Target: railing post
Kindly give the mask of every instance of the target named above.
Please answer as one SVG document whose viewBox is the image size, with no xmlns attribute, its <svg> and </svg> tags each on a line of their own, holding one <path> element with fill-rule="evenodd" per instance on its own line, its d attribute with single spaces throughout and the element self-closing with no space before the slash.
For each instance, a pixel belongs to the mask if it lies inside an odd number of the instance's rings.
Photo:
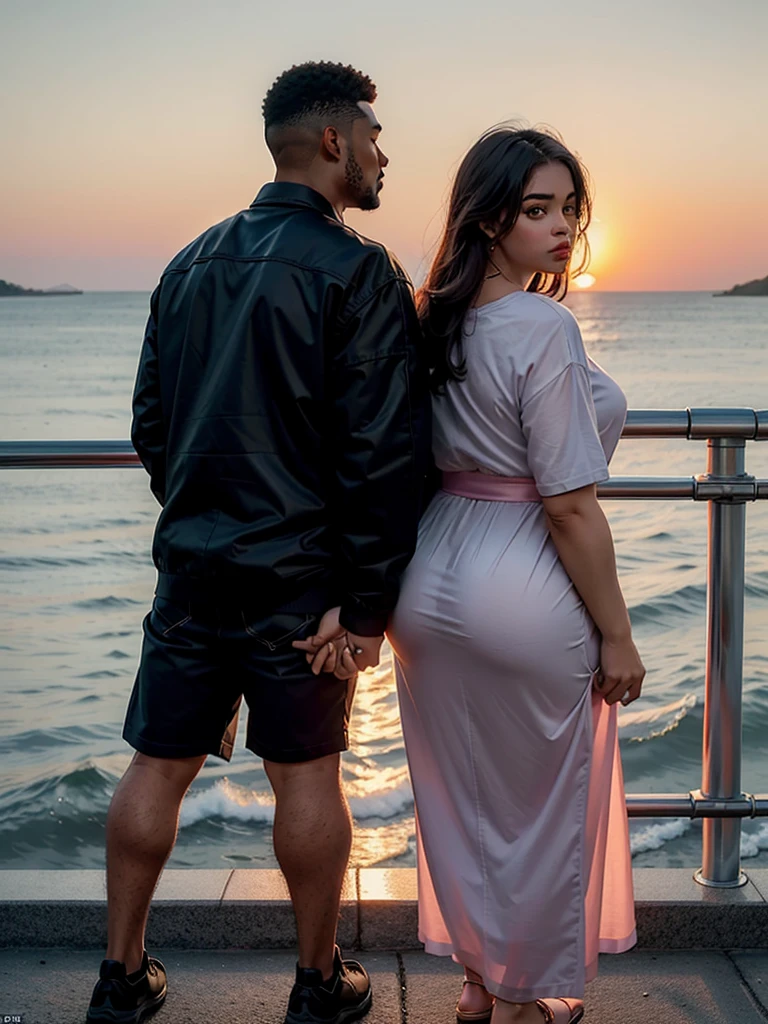
<svg viewBox="0 0 768 1024">
<path fill-rule="evenodd" d="M 727 800 L 741 797 L 742 724 L 742 678 L 745 566 L 745 502 L 720 500 L 709 501 L 708 529 L 707 644 L 703 738 L 702 791 L 704 797 Z M 694 876 L 702 885 L 727 888 L 745 884 L 747 879 L 740 867 L 741 818 L 706 818 L 703 822 L 702 868 Z M 745 475 L 745 439 L 732 437 L 708 439 L 708 478 Z"/>
</svg>

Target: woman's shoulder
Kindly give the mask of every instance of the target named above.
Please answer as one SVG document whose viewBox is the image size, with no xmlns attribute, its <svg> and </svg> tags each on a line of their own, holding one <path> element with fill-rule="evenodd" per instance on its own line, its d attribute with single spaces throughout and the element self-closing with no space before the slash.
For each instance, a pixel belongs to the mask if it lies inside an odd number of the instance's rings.
<svg viewBox="0 0 768 1024">
<path fill-rule="evenodd" d="M 578 322 L 570 309 L 561 303 L 543 294 L 532 292 L 520 293 L 521 299 L 520 307 L 526 318 L 539 323 L 550 330 L 559 328 L 567 334 L 581 337 Z"/>
<path fill-rule="evenodd" d="M 526 338 L 527 356 L 537 358 L 546 357 L 548 362 L 560 363 L 563 367 L 570 363 L 588 364 L 578 323 L 572 312 L 560 303 L 544 295 L 530 292 L 520 292 L 516 304 L 510 304 L 510 312 L 516 319 L 520 335 Z"/>
</svg>

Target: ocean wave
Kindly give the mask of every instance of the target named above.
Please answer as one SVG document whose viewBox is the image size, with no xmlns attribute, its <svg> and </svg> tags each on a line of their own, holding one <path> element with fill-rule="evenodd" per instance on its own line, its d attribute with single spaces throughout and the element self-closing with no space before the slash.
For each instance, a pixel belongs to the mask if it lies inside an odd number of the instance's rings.
<svg viewBox="0 0 768 1024">
<path fill-rule="evenodd" d="M 75 566 L 84 566 L 92 564 L 93 558 L 34 556 L 10 556 L 0 558 L 0 570 L 7 569 L 47 568 Z"/>
<path fill-rule="evenodd" d="M 758 856 L 761 851 L 768 850 L 768 823 L 761 824 L 756 832 L 742 832 L 741 839 L 741 857 L 747 859 Z"/>
<path fill-rule="evenodd" d="M 676 729 L 692 709 L 696 708 L 698 701 L 697 693 L 689 692 L 676 701 L 660 706 L 620 712 L 619 727 L 621 739 L 631 742 L 642 742 L 661 737 Z"/>
<path fill-rule="evenodd" d="M 0 738 L 0 754 L 14 754 L 22 750 L 26 753 L 36 750 L 40 751 L 58 747 L 88 745 L 103 734 L 103 727 L 72 725 L 66 726 L 55 726 L 45 729 L 33 729 Z M 49 776 L 49 781 L 58 783 L 67 780 L 67 775 L 60 776 Z M 87 698 L 81 698 L 76 704 Z"/>
<path fill-rule="evenodd" d="M 406 778 L 391 788 L 383 789 L 364 794 L 348 794 L 348 800 L 353 816 L 359 820 L 374 818 L 389 819 L 413 808 L 413 796 L 410 781 Z"/>
<path fill-rule="evenodd" d="M 670 627 L 685 617 L 704 615 L 706 607 L 706 583 L 687 585 L 658 594 L 630 607 L 630 615 L 633 626 L 645 624 Z M 761 572 L 748 573 L 745 585 L 745 594 L 747 598 L 763 600 L 768 598 L 768 574 Z M 684 565 L 674 566 L 675 571 L 683 571 Z"/>
<path fill-rule="evenodd" d="M 268 793 L 259 792 L 237 785 L 226 777 L 217 781 L 215 785 L 203 791 L 190 793 L 183 803 L 180 818 L 180 827 L 185 828 L 202 821 L 216 818 L 267 824 L 273 822 L 275 805 L 273 796 Z M 413 807 L 413 798 L 410 783 L 405 779 L 393 786 L 372 791 L 368 793 L 348 791 L 348 800 L 355 820 L 377 819 L 390 819 Z"/>
<path fill-rule="evenodd" d="M 630 833 L 630 847 L 632 856 L 648 851 L 659 849 L 667 843 L 684 835 L 689 831 L 692 822 L 688 819 L 676 818 L 647 825 Z"/>
<path fill-rule="evenodd" d="M 125 597 L 118 597 L 114 595 L 108 595 L 101 598 L 94 598 L 86 599 L 77 602 L 73 602 L 72 606 L 84 610 L 103 610 L 137 605 L 145 603 L 136 599 Z"/>
<path fill-rule="evenodd" d="M 217 781 L 214 786 L 203 791 L 189 793 L 182 805 L 179 822 L 180 828 L 185 828 L 205 820 L 217 818 L 259 823 L 271 823 L 274 818 L 275 803 L 272 796 L 238 786 L 225 777 Z"/>
<path fill-rule="evenodd" d="M 6 791 L 0 798 L 0 832 L 12 831 L 37 819 L 52 817 L 60 819 L 79 819 L 100 813 L 105 814 L 118 776 L 89 760 L 58 774 L 45 774 Z"/>
<path fill-rule="evenodd" d="M 630 616 L 633 626 L 644 624 L 661 624 L 669 626 L 672 618 L 702 614 L 706 606 L 706 584 L 690 584 L 666 594 L 658 595 L 651 599 L 630 607 Z"/>
</svg>

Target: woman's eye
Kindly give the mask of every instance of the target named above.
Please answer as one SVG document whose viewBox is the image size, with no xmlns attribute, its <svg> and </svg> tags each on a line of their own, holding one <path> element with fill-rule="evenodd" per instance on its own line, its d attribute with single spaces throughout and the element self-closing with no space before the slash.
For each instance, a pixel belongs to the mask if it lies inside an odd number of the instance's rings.
<svg viewBox="0 0 768 1024">
<path fill-rule="evenodd" d="M 576 216 L 576 208 L 574 204 L 567 204 L 563 209 L 564 214 L 568 216 Z"/>
<path fill-rule="evenodd" d="M 531 208 L 530 208 L 525 211 L 527 216 L 537 216 L 546 212 L 544 210 L 541 206 L 536 206 Z"/>
</svg>

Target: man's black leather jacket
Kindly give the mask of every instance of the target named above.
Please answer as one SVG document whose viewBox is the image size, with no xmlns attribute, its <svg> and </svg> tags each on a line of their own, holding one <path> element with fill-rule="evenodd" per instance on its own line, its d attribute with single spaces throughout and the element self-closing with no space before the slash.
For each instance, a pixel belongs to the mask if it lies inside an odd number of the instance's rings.
<svg viewBox="0 0 768 1024">
<path fill-rule="evenodd" d="M 154 293 L 133 396 L 132 440 L 162 507 L 153 542 L 159 594 L 233 600 L 268 611 L 286 608 L 316 613 L 340 602 L 342 625 L 360 635 L 380 635 L 397 598 L 400 578 L 413 552 L 431 459 L 428 372 L 409 280 L 387 250 L 343 225 L 324 196 L 294 182 L 265 184 L 251 207 L 205 232 L 171 261 Z"/>
</svg>

